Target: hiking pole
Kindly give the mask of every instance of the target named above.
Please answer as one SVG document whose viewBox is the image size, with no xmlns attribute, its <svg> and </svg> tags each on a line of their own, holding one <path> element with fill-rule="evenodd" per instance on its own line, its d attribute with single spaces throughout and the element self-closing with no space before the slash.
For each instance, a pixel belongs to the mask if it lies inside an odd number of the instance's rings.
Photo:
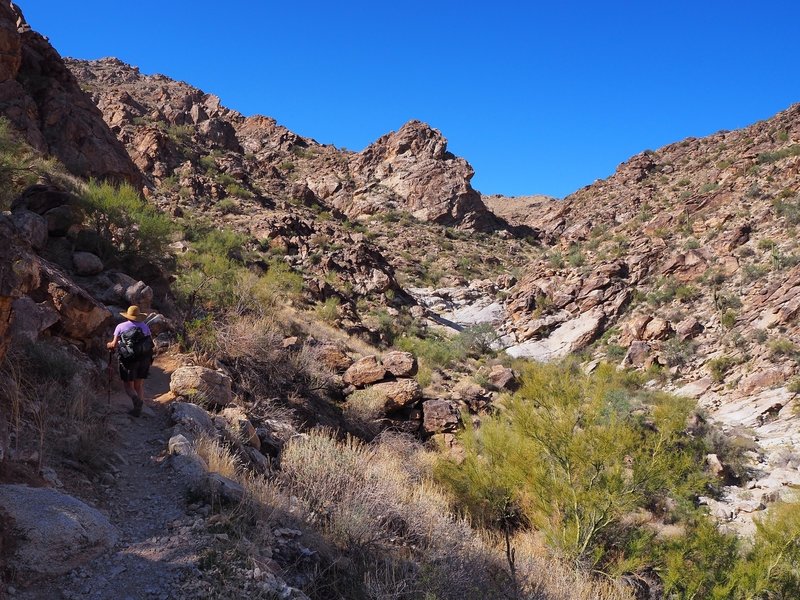
<svg viewBox="0 0 800 600">
<path fill-rule="evenodd" d="M 108 406 L 112 405 L 111 404 L 111 389 L 112 373 L 113 349 L 110 348 L 107 369 L 107 398 Z"/>
</svg>

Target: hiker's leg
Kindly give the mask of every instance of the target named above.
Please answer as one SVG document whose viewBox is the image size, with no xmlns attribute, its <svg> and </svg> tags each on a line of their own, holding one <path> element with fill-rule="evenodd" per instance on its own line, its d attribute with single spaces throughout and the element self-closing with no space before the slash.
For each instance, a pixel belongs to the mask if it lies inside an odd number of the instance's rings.
<svg viewBox="0 0 800 600">
<path fill-rule="evenodd" d="M 143 388 L 144 384 L 144 379 L 137 379 L 133 381 L 134 387 L 136 391 L 139 398 L 143 401 L 145 397 Z"/>
<path fill-rule="evenodd" d="M 133 400 L 138 395 L 137 391 L 135 387 L 135 381 L 123 381 L 124 386 L 126 394 Z"/>
</svg>

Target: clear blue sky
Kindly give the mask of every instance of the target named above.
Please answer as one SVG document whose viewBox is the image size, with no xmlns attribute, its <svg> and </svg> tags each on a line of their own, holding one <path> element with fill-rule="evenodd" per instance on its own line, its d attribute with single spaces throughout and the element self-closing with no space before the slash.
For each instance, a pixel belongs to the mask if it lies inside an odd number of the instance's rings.
<svg viewBox="0 0 800 600">
<path fill-rule="evenodd" d="M 183 1 L 17 0 L 33 28 L 48 36 L 61 55 L 83 58 L 114 56 L 140 67 L 144 73 L 162 73 L 220 96 L 224 104 L 245 114 L 267 114 L 301 135 L 357 151 L 412 118 L 425 121 L 444 132 L 452 152 L 467 159 L 475 169 L 474 186 L 483 193 L 565 195 L 613 172 L 616 165 L 635 153 L 685 138 L 738 128 L 766 118 L 800 100 L 799 2 L 712 0 L 653 2 L 552 1 L 548 2 L 384 1 Z"/>
</svg>

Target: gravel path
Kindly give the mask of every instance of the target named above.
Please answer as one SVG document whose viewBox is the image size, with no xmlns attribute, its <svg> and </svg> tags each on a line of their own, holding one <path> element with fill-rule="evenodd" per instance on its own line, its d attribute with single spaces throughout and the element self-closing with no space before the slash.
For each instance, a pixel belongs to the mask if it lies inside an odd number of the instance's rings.
<svg viewBox="0 0 800 600">
<path fill-rule="evenodd" d="M 15 593 L 11 597 L 26 599 L 86 599 L 143 600 L 180 598 L 181 582 L 197 574 L 196 562 L 205 541 L 204 519 L 210 507 L 194 504 L 187 506 L 183 483 L 165 461 L 165 453 L 170 430 L 166 404 L 147 399 L 143 416 L 137 419 L 126 414 L 131 407 L 130 399 L 120 390 L 113 393 L 109 416 L 111 425 L 119 432 L 117 473 L 103 473 L 98 482 L 89 489 L 75 489 L 65 481 L 64 491 L 81 499 L 105 512 L 118 531 L 118 542 L 112 551 L 58 579 L 39 583 L 33 587 Z M 155 364 L 145 385 L 146 398 L 151 399 L 169 391 L 169 363 L 160 358 Z"/>
</svg>

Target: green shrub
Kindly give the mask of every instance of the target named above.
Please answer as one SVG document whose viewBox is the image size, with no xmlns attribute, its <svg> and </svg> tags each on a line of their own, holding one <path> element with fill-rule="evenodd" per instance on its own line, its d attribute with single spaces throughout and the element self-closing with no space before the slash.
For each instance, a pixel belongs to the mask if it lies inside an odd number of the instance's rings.
<svg viewBox="0 0 800 600">
<path fill-rule="evenodd" d="M 708 361 L 706 364 L 713 381 L 720 383 L 724 380 L 727 373 L 731 368 L 737 364 L 733 358 L 728 356 L 722 356 Z"/>
<path fill-rule="evenodd" d="M 798 355 L 798 348 L 794 343 L 789 340 L 784 338 L 773 340 L 768 343 L 768 347 L 772 358 L 787 356 L 791 357 Z"/>
<path fill-rule="evenodd" d="M 795 144 L 786 148 L 773 152 L 766 152 L 758 155 L 757 162 L 761 164 L 769 164 L 789 157 L 800 156 L 800 144 Z"/>
<path fill-rule="evenodd" d="M 338 311 L 340 304 L 340 299 L 337 297 L 330 297 L 323 302 L 317 305 L 314 309 L 316 316 L 323 321 L 329 323 L 334 323 L 338 318 Z"/>
<path fill-rule="evenodd" d="M 413 336 L 405 336 L 398 339 L 395 345 L 400 349 L 412 353 L 430 369 L 451 368 L 457 361 L 463 360 L 466 356 L 466 352 L 461 344 L 452 339 L 436 334 L 432 334 L 424 338 Z"/>
<path fill-rule="evenodd" d="M 731 329 L 735 326 L 737 318 L 737 313 L 732 309 L 726 309 L 720 317 L 720 321 L 723 327 L 727 329 Z"/>
<path fill-rule="evenodd" d="M 117 255 L 125 257 L 136 255 L 158 260 L 163 257 L 173 226 L 169 218 L 147 203 L 133 187 L 127 184 L 116 186 L 107 182 L 98 182 L 93 180 L 88 183 L 82 193 L 81 202 L 86 212 L 89 224 L 104 242 L 104 247 L 94 249 L 105 259 Z"/>
<path fill-rule="evenodd" d="M 666 496 L 685 504 L 705 487 L 706 478 L 698 466 L 705 448 L 686 434 L 686 420 L 693 410 L 691 401 L 662 394 L 640 394 L 636 378 L 609 365 L 602 365 L 591 375 L 585 375 L 577 364 L 557 365 L 530 364 L 523 369 L 521 390 L 505 402 L 503 413 L 483 419 L 479 430 L 469 425 L 461 436 L 465 457 L 458 463 L 443 458 L 436 469 L 440 481 L 450 489 L 459 508 L 476 522 L 492 528 L 532 528 L 538 530 L 551 547 L 580 565 L 607 570 L 623 561 L 628 568 L 644 560 L 653 536 L 644 529 L 634 529 L 625 523 L 625 516 Z"/>
</svg>

